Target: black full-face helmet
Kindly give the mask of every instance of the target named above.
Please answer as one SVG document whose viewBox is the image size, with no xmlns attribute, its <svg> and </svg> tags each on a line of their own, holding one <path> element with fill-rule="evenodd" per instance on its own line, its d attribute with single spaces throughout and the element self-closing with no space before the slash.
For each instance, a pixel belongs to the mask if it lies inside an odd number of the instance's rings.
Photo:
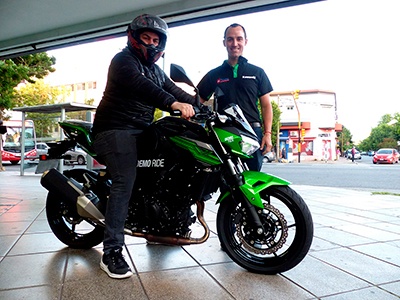
<svg viewBox="0 0 400 300">
<path fill-rule="evenodd" d="M 132 49 L 144 63 L 149 65 L 154 63 L 162 56 L 165 49 L 167 39 L 168 29 L 166 22 L 157 16 L 152 15 L 148 14 L 144 14 L 135 18 L 128 27 L 128 38 L 129 42 L 133 49 Z M 145 31 L 151 31 L 156 33 L 159 37 L 159 42 L 158 46 L 150 45 L 145 44 L 140 38 L 140 34 Z"/>
</svg>

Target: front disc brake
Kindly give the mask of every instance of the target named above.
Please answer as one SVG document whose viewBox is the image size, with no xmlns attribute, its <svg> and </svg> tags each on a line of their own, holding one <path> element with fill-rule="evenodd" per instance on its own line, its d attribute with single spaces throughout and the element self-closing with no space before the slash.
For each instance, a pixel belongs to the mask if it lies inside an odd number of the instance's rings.
<svg viewBox="0 0 400 300">
<path fill-rule="evenodd" d="M 282 213 L 278 209 L 271 205 L 264 203 L 264 209 L 260 214 L 260 219 L 263 224 L 265 231 L 263 235 L 255 237 L 255 235 L 250 232 L 248 223 L 246 220 L 245 214 L 243 214 L 241 220 L 235 225 L 238 238 L 245 249 L 258 255 L 262 255 L 271 254 L 277 252 L 284 244 L 288 235 L 287 221 Z"/>
</svg>

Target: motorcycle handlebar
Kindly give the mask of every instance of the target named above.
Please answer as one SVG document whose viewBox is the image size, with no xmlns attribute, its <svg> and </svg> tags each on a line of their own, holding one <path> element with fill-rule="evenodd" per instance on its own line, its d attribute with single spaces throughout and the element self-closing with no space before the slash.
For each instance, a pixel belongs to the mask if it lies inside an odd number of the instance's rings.
<svg viewBox="0 0 400 300">
<path fill-rule="evenodd" d="M 209 116 L 211 111 L 211 107 L 206 105 L 201 104 L 197 106 L 193 106 L 195 113 L 195 115 L 191 118 L 194 119 L 203 119 L 208 116 Z M 177 110 L 175 110 L 171 112 L 171 116 L 181 116 L 181 111 Z"/>
</svg>

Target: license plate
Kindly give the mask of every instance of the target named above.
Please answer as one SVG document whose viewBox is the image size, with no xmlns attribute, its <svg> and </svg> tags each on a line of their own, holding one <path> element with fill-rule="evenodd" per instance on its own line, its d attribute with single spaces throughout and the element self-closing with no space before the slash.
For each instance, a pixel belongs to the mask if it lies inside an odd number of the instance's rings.
<svg viewBox="0 0 400 300">
<path fill-rule="evenodd" d="M 59 164 L 60 160 L 58 159 L 50 159 L 48 160 L 40 160 L 35 172 L 36 174 L 40 174 L 47 170 L 54 168 L 57 168 Z"/>
</svg>

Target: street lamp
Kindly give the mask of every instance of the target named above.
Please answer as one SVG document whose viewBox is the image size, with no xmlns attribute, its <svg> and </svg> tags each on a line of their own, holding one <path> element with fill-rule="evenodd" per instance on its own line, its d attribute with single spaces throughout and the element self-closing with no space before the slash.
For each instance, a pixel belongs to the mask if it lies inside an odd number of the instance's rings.
<svg viewBox="0 0 400 300">
<path fill-rule="evenodd" d="M 298 163 L 300 163 L 301 147 L 301 129 L 300 112 L 297 103 L 298 97 L 299 99 L 300 90 L 295 90 L 292 94 L 297 111 L 298 115 Z"/>
</svg>

